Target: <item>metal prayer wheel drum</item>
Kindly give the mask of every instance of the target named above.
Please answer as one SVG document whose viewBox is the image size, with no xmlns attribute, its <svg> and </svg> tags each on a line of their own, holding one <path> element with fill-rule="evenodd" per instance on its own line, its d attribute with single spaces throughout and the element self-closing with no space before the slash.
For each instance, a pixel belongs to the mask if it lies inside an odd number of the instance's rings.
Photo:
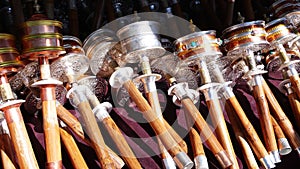
<svg viewBox="0 0 300 169">
<path fill-rule="evenodd" d="M 267 34 L 264 27 L 265 27 L 265 22 L 261 20 L 256 21 L 246 22 L 229 27 L 222 32 L 222 38 L 224 41 L 224 45 L 223 43 L 224 48 L 227 53 L 227 55 L 239 55 L 242 51 L 243 53 L 246 49 L 250 49 L 253 51 L 258 51 L 268 46 L 269 44 L 267 40 L 266 39 Z"/>
<path fill-rule="evenodd" d="M 289 24 L 290 25 L 291 25 L 294 30 L 292 31 L 299 33 L 300 31 L 300 10 L 298 11 L 291 12 L 285 15 L 285 17 L 287 20 Z"/>
<path fill-rule="evenodd" d="M 58 33 L 62 31 L 62 23 L 58 21 L 52 20 L 31 20 L 33 21 L 28 21 L 24 22 L 22 32 L 23 34 L 21 35 L 28 35 L 45 34 Z"/>
<path fill-rule="evenodd" d="M 88 36 L 86 38 L 83 42 L 83 48 L 85 52 L 87 57 L 91 59 L 92 58 L 96 56 L 98 51 L 96 50 L 98 45 L 105 43 L 114 43 L 116 42 L 118 38 L 116 37 L 114 32 L 107 29 L 99 29 L 93 32 Z"/>
<path fill-rule="evenodd" d="M 82 46 L 83 46 L 83 44 L 80 39 L 74 36 L 66 35 L 64 35 L 63 38 L 63 46 L 66 52 L 66 54 L 73 53 L 82 54 L 84 55 L 85 53 Z"/>
<path fill-rule="evenodd" d="M 221 57 L 222 53 L 219 48 L 220 41 L 216 37 L 216 31 L 212 30 L 208 30 L 210 31 L 205 31 L 195 32 L 182 37 L 174 41 L 175 51 L 175 52 L 180 59 L 189 62 L 199 58 L 204 59 L 207 61 L 212 60 L 213 60 L 217 57 Z"/>
<path fill-rule="evenodd" d="M 61 33 L 60 32 L 62 27 L 62 23 L 57 21 L 51 20 L 35 20 L 31 21 L 26 21 L 23 25 L 23 29 L 22 44 L 23 48 L 22 57 L 26 58 L 30 60 L 34 60 L 38 58 L 39 57 L 43 57 L 47 56 L 50 59 L 58 57 L 60 54 L 64 54 L 66 52 L 65 51 L 63 47 L 63 37 Z"/>
<path fill-rule="evenodd" d="M 88 70 L 89 66 L 89 60 L 85 54 L 85 53 L 82 47 L 82 42 L 77 37 L 71 36 L 65 35 L 67 36 L 63 36 L 63 43 L 64 43 L 63 47 L 65 48 L 66 54 L 62 55 L 58 58 L 53 61 L 50 66 L 51 76 L 63 82 L 67 82 L 72 83 L 80 76 L 82 75 Z"/>
<path fill-rule="evenodd" d="M 292 33 L 288 27 L 287 28 L 288 22 L 286 18 L 280 18 L 275 20 L 274 20 L 266 24 L 265 29 L 267 33 L 267 41 L 273 45 L 275 43 L 285 44 L 287 42 L 291 40 L 296 37 L 296 35 Z"/>
<path fill-rule="evenodd" d="M 131 63 L 136 63 L 140 61 L 140 57 L 143 55 L 147 56 L 151 60 L 163 55 L 165 53 L 165 49 L 163 48 L 159 39 L 159 24 L 158 22 L 150 21 L 139 21 L 141 22 L 136 22 L 129 24 L 117 31 L 117 35 L 119 38 L 121 43 L 122 49 L 126 55 L 125 58 L 126 62 Z"/>
<path fill-rule="evenodd" d="M 300 9 L 300 5 L 297 1 L 293 0 L 281 0 L 279 1 L 275 1 L 271 6 L 271 11 L 270 11 L 273 15 L 274 18 L 280 18 L 284 16 L 285 15 L 290 12 L 297 11 Z"/>
<path fill-rule="evenodd" d="M 102 77 L 109 77 L 112 73 L 114 70 L 114 68 L 118 66 L 115 62 L 118 60 L 122 60 L 123 55 L 121 51 L 116 49 L 118 39 L 115 34 L 115 33 L 109 30 L 105 29 L 98 29 L 92 33 L 85 39 L 83 44 L 83 48 L 86 53 L 86 55 L 90 60 L 90 68 L 92 72 L 94 75 L 98 75 Z"/>
<path fill-rule="evenodd" d="M 0 74 L 4 74 L 18 71 L 17 67 L 19 67 L 23 65 L 21 61 L 20 60 L 19 53 L 16 48 L 15 43 L 15 38 L 14 36 L 10 34 L 0 33 Z"/>
</svg>

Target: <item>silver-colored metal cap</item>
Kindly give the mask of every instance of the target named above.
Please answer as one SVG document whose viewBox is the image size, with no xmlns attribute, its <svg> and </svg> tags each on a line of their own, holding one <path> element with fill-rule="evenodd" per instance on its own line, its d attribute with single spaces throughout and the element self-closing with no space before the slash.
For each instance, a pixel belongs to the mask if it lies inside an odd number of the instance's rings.
<svg viewBox="0 0 300 169">
<path fill-rule="evenodd" d="M 133 76 L 133 72 L 132 68 L 128 67 L 124 67 L 117 69 L 111 76 L 109 80 L 110 85 L 114 88 L 120 88 L 123 84 L 125 81 L 129 80 Z"/>
<path fill-rule="evenodd" d="M 287 139 L 285 138 L 282 138 L 278 139 L 279 154 L 281 155 L 285 155 L 289 154 L 292 150 L 292 149 Z"/>
<path fill-rule="evenodd" d="M 174 162 L 175 162 L 179 169 L 191 169 L 194 165 L 194 164 L 187 154 L 183 152 L 181 152 L 177 154 L 175 155 L 177 156 L 173 157 Z"/>
<path fill-rule="evenodd" d="M 276 166 L 272 160 L 271 161 L 271 156 L 269 155 L 267 156 L 266 156 L 260 159 L 259 160 L 264 168 L 267 169 L 275 168 Z"/>
<path fill-rule="evenodd" d="M 205 155 L 199 155 L 195 157 L 194 160 L 195 165 L 195 169 L 209 169 L 208 163 L 207 159 Z"/>
<path fill-rule="evenodd" d="M 278 150 L 274 150 L 276 151 L 272 151 L 271 150 L 270 155 L 274 163 L 278 163 L 281 162 L 280 155 Z"/>
<path fill-rule="evenodd" d="M 171 156 L 167 156 L 167 158 L 165 158 L 161 161 L 163 161 L 164 169 L 176 169 L 176 165 L 174 161 Z"/>
</svg>

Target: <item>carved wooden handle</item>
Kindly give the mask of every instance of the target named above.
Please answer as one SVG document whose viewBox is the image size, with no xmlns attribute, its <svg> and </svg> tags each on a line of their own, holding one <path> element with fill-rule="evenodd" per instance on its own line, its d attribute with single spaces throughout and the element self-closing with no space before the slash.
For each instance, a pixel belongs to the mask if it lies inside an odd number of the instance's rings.
<svg viewBox="0 0 300 169">
<path fill-rule="evenodd" d="M 262 85 L 255 85 L 257 86 L 253 86 L 253 94 L 255 98 L 257 104 L 257 108 L 259 113 L 259 119 L 263 135 L 266 148 L 269 153 L 278 150 L 275 135 L 274 130 L 271 122 L 271 118 L 268 104 L 266 96 Z"/>
<path fill-rule="evenodd" d="M 62 141 L 67 151 L 70 158 L 72 164 L 75 169 L 88 169 L 88 167 L 77 145 L 75 141 L 71 135 L 67 131 L 62 128 L 59 129 Z"/>
<path fill-rule="evenodd" d="M 270 106 L 270 109 L 275 119 L 276 120 L 283 131 L 285 135 L 288 139 L 294 149 L 299 148 L 300 148 L 300 137 L 298 133 L 295 130 L 292 124 L 282 109 L 278 102 L 273 93 L 269 87 L 265 80 L 263 82 L 263 89 L 265 93 Z"/>
<path fill-rule="evenodd" d="M 207 143 L 208 146 L 212 152 L 215 156 L 219 156 L 217 155 L 225 151 L 224 149 L 206 122 L 199 111 L 194 104 L 190 98 L 185 98 L 181 100 L 181 102 L 183 107 L 187 114 L 188 112 L 195 122 L 195 125 L 203 137 L 202 140 Z M 224 168 L 226 168 L 232 165 L 232 163 L 228 155 L 229 154 L 226 154 L 227 158 L 227 160 L 225 160 L 219 161 L 223 167 Z"/>
<path fill-rule="evenodd" d="M 136 87 L 134 83 L 130 80 L 129 80 L 124 83 L 124 86 L 128 92 L 131 98 L 136 104 L 140 111 L 142 111 L 145 117 L 149 122 L 151 126 L 155 132 L 159 137 L 166 148 L 172 157 L 176 156 L 178 154 L 183 151 L 180 146 L 177 145 L 176 142 L 169 133 L 165 127 L 164 123 L 158 118 L 157 117 L 155 113 L 151 107 Z"/>
<path fill-rule="evenodd" d="M 226 101 L 225 107 L 229 117 L 233 114 L 240 124 L 240 126 L 244 132 L 244 134 L 249 142 L 251 142 L 253 146 L 253 147 L 251 148 L 256 149 L 256 156 L 260 159 L 265 157 L 268 156 L 268 153 L 262 142 L 257 133 L 255 129 L 247 117 L 245 113 L 235 96 L 233 97 L 231 97 L 228 99 Z M 230 121 L 232 121 L 236 119 L 234 119 L 232 120 L 230 117 Z"/>
</svg>

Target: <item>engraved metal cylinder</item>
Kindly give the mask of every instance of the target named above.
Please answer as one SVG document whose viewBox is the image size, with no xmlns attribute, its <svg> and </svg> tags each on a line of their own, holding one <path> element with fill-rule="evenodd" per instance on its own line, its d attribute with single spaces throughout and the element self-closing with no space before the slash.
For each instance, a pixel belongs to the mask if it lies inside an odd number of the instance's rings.
<svg viewBox="0 0 300 169">
<path fill-rule="evenodd" d="M 128 63 L 136 63 L 140 61 L 140 56 L 142 55 L 146 55 L 151 60 L 158 57 L 163 55 L 165 53 L 165 49 L 161 46 L 159 32 L 160 26 L 158 22 L 152 21 L 138 21 L 140 22 L 135 22 L 125 26 L 119 30 L 117 31 L 117 35 L 121 41 L 122 48 L 126 54 L 125 58 Z"/>
</svg>

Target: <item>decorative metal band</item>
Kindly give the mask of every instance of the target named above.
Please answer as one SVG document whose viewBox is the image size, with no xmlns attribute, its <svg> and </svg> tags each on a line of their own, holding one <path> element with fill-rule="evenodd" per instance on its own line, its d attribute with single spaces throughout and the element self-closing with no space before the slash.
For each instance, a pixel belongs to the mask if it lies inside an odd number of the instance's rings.
<svg viewBox="0 0 300 169">
<path fill-rule="evenodd" d="M 54 162 L 49 162 L 45 164 L 45 168 L 48 169 L 61 169 L 62 167 L 62 160 Z"/>
<path fill-rule="evenodd" d="M 52 26 L 56 26 L 60 28 L 62 28 L 62 23 L 58 21 L 52 20 L 36 20 L 34 21 L 28 21 L 24 22 L 23 26 L 25 27 L 38 26 L 42 26 L 47 25 L 45 26 L 49 25 Z"/>
<path fill-rule="evenodd" d="M 38 38 L 52 38 L 63 39 L 63 35 L 59 33 L 47 33 L 43 34 L 39 34 L 31 35 L 27 35 L 22 38 L 23 41 L 25 41 Z"/>
<path fill-rule="evenodd" d="M 14 53 L 18 54 L 18 52 L 16 48 L 10 47 L 2 47 L 4 48 L 0 48 L 0 54 L 5 53 Z"/>
<path fill-rule="evenodd" d="M 206 54 L 204 53 L 208 51 L 206 46 L 205 49 L 202 45 L 202 47 L 195 48 L 192 50 L 188 50 L 190 51 L 183 52 L 179 54 L 178 53 L 178 57 L 182 60 L 184 60 L 190 57 L 195 56 L 201 54 Z M 215 44 L 213 45 L 211 45 L 209 49 L 210 51 L 216 52 L 216 54 L 219 53 L 221 54 L 219 47 L 219 45 Z M 213 52 L 209 52 L 211 53 Z"/>
<path fill-rule="evenodd" d="M 270 34 L 267 36 L 267 40 L 268 42 L 272 42 L 280 39 L 285 37 L 290 34 L 290 31 L 288 29 L 284 29 L 284 30 L 279 31 L 272 34 Z"/>
<path fill-rule="evenodd" d="M 229 42 L 231 43 L 226 44 L 225 49 L 228 51 L 232 51 L 236 49 L 238 47 L 244 46 L 248 46 L 248 44 L 258 44 L 258 45 L 260 44 L 265 45 L 263 44 L 268 44 L 268 41 L 267 43 L 266 38 L 264 34 L 260 35 L 262 36 L 246 36 L 236 40 Z"/>
<path fill-rule="evenodd" d="M 0 33 L 0 39 L 8 39 L 15 40 L 15 37 L 13 35 L 4 33 Z"/>
<path fill-rule="evenodd" d="M 254 31 L 254 33 L 259 32 L 266 32 L 263 30 L 265 30 L 263 26 L 259 26 L 253 25 L 249 27 L 244 28 L 246 27 L 244 27 L 240 28 L 232 31 L 233 32 L 228 32 L 224 33 L 223 38 L 226 39 L 231 39 L 235 37 L 237 37 L 242 34 L 253 34 Z"/>
</svg>

